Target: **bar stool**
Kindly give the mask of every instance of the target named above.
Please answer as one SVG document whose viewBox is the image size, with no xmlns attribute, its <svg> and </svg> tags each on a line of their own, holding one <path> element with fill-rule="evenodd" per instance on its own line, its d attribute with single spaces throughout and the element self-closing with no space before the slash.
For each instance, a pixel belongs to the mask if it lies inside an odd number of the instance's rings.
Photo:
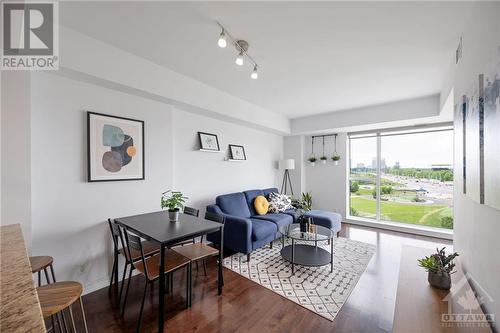
<svg viewBox="0 0 500 333">
<path fill-rule="evenodd" d="M 71 281 L 66 281 L 62 282 L 57 282 L 45 285 L 37 288 L 38 297 L 40 302 L 42 313 L 44 319 L 51 318 L 66 309 L 69 309 L 73 332 L 76 332 L 76 328 L 72 309 L 72 305 L 77 301 L 79 301 L 82 314 L 82 317 L 86 333 L 88 332 L 83 305 L 81 297 L 83 291 L 83 287 L 80 283 Z M 59 326 L 60 332 L 62 333 L 63 331 L 61 326 Z M 53 326 L 53 331 L 55 331 L 55 326 Z"/>
<path fill-rule="evenodd" d="M 52 277 L 52 283 L 56 281 L 53 266 L 53 258 L 50 256 L 33 256 L 29 258 L 32 271 L 33 274 L 38 273 L 38 286 L 41 286 L 41 271 L 43 270 L 44 272 L 47 284 L 51 284 L 47 270 L 47 268 L 50 268 L 51 273 Z"/>
</svg>

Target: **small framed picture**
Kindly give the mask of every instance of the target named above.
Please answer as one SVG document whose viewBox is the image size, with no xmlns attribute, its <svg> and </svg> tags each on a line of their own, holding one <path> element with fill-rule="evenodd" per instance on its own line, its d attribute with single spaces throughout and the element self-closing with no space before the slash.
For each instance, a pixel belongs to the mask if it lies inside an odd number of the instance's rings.
<svg viewBox="0 0 500 333">
<path fill-rule="evenodd" d="M 216 134 L 205 133 L 203 132 L 198 132 L 198 133 L 200 148 L 204 150 L 219 151 L 220 151 L 220 149 L 218 139 Z"/>
<path fill-rule="evenodd" d="M 91 112 L 87 112 L 87 146 L 88 182 L 114 181 L 127 180 L 141 180 L 145 179 L 144 172 L 145 167 L 144 148 L 144 121 L 97 113 Z"/>
<path fill-rule="evenodd" d="M 234 145 L 230 144 L 229 146 L 231 155 L 231 159 L 236 160 L 246 160 L 246 157 L 244 147 L 239 145 Z"/>
</svg>

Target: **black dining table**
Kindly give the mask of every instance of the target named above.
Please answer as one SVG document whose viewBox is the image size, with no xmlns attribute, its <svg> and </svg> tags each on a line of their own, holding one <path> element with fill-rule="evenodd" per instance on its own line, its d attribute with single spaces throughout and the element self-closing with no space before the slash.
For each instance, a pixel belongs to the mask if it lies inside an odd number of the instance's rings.
<svg viewBox="0 0 500 333">
<path fill-rule="evenodd" d="M 158 242 L 161 246 L 160 255 L 159 297 L 158 316 L 158 324 L 159 332 L 164 332 L 164 324 L 165 302 L 164 298 L 165 286 L 165 273 L 163 267 L 165 267 L 165 249 L 177 243 L 203 235 L 208 233 L 220 231 L 221 235 L 219 249 L 218 282 L 218 295 L 222 294 L 223 280 L 223 272 L 222 268 L 223 258 L 223 224 L 186 214 L 180 212 L 178 222 L 170 222 L 167 210 L 126 217 L 116 218 L 114 221 L 133 233 L 147 240 Z"/>
</svg>

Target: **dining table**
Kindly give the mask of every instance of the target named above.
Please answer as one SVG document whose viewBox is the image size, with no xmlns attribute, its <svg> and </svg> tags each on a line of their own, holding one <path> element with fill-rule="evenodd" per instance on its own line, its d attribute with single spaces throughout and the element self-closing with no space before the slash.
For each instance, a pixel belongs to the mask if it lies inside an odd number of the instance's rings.
<svg viewBox="0 0 500 333">
<path fill-rule="evenodd" d="M 167 211 L 160 211 L 149 213 L 117 218 L 114 221 L 127 230 L 147 240 L 156 242 L 160 244 L 160 265 L 158 307 L 158 331 L 163 333 L 165 325 L 164 321 L 165 309 L 165 301 L 164 297 L 166 276 L 164 271 L 165 263 L 165 250 L 180 242 L 214 232 L 220 232 L 219 256 L 218 265 L 218 281 L 217 283 L 218 295 L 222 295 L 223 281 L 223 232 L 224 224 L 219 223 L 191 215 L 180 213 L 178 220 L 174 222 L 169 220 L 169 215 Z"/>
</svg>

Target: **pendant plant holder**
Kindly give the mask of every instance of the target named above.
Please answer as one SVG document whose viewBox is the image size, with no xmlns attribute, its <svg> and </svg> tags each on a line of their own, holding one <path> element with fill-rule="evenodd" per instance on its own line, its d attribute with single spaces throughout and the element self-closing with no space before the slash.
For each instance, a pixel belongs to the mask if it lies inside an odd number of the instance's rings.
<svg viewBox="0 0 500 333">
<path fill-rule="evenodd" d="M 337 152 L 337 134 L 335 134 L 334 137 L 334 152 L 332 157 L 331 158 L 334 163 L 334 165 L 338 165 L 340 159 L 341 159 L 340 155 Z"/>
<path fill-rule="evenodd" d="M 322 149 L 322 156 L 320 158 L 322 164 L 326 164 L 328 158 L 326 157 L 325 152 L 325 138 L 323 135 L 322 139 L 323 139 L 322 145 L 323 143 L 322 147 L 323 151 Z"/>
<path fill-rule="evenodd" d="M 316 163 L 317 159 L 314 153 L 314 137 L 312 137 L 312 150 L 311 154 L 308 159 L 309 163 L 310 161 L 311 166 L 315 166 L 315 161 Z"/>
</svg>

